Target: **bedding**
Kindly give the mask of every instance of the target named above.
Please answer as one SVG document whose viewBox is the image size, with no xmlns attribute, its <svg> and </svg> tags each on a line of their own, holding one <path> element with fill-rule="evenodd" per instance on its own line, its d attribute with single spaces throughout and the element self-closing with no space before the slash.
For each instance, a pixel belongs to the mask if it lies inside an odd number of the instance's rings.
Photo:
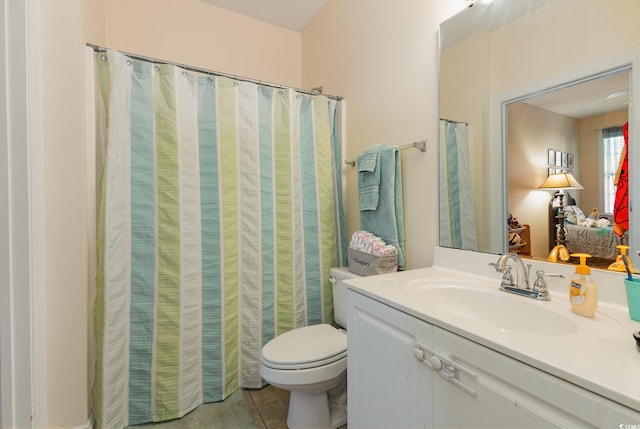
<svg viewBox="0 0 640 429">
<path fill-rule="evenodd" d="M 584 212 L 576 205 L 569 205 L 564 207 L 565 225 L 565 238 L 567 241 L 566 246 L 570 253 L 587 253 L 597 258 L 615 260 L 619 252 L 616 246 L 621 245 L 628 245 L 629 241 L 627 232 L 622 236 L 618 236 L 613 230 L 613 225 L 605 218 L 595 219 L 585 216 Z M 553 225 L 555 218 L 553 211 L 550 211 L 550 224 Z M 552 248 L 555 243 L 552 236 L 550 245 Z"/>
<path fill-rule="evenodd" d="M 614 233 L 612 226 L 604 227 L 590 227 L 571 224 L 566 221 L 565 226 L 567 243 L 566 246 L 570 253 L 588 253 L 594 257 L 615 260 L 619 252 L 616 245 L 628 245 L 628 234 L 626 233 L 621 237 Z"/>
</svg>

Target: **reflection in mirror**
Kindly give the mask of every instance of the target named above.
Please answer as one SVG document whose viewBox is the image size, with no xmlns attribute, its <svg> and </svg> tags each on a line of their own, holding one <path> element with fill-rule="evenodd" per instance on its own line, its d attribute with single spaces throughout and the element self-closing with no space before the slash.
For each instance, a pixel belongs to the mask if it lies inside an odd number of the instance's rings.
<svg viewBox="0 0 640 429">
<path fill-rule="evenodd" d="M 629 165 L 639 165 L 640 155 L 634 151 L 638 110 L 627 103 L 638 90 L 638 61 L 640 49 L 640 30 L 631 17 L 640 15 L 640 2 L 624 0 L 532 0 L 525 2 L 476 0 L 473 5 L 440 25 L 440 245 L 493 253 L 503 253 L 510 250 L 538 259 L 546 259 L 557 244 L 566 245 L 569 251 L 586 250 L 602 259 L 603 266 L 616 257 L 616 244 L 630 244 L 632 257 L 637 258 L 637 237 L 631 234 L 636 221 L 632 215 L 622 236 L 611 232 L 615 223 L 612 206 L 616 197 L 615 181 L 620 158 L 621 126 L 629 122 Z M 570 172 L 584 189 L 563 190 L 563 200 L 570 209 L 559 211 L 559 191 L 538 189 L 551 173 Z M 598 224 L 578 232 L 575 226 L 582 214 Z M 627 170 L 630 184 L 637 172 Z M 637 191 L 632 186 L 629 190 L 631 201 Z M 566 236 L 559 239 L 558 232 L 564 232 Z M 559 214 L 568 218 L 559 222 Z"/>
<path fill-rule="evenodd" d="M 510 231 L 510 250 L 538 259 L 558 260 L 558 256 L 574 253 L 587 253 L 593 256 L 590 260 L 591 267 L 607 268 L 614 263 L 619 250 L 617 245 L 628 245 L 627 227 L 620 226 L 620 230 L 614 230 L 614 205 L 617 188 L 622 192 L 623 187 L 616 187 L 624 140 L 622 130 L 628 119 L 629 70 L 624 70 L 507 105 L 507 171 L 509 211 L 517 220 Z M 554 178 L 563 177 L 567 172 L 575 182 L 552 183 Z"/>
</svg>

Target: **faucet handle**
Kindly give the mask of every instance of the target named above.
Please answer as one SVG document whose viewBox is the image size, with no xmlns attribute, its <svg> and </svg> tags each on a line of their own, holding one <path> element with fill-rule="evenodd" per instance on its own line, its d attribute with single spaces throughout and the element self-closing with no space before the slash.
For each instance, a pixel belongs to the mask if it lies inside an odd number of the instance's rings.
<svg viewBox="0 0 640 429">
<path fill-rule="evenodd" d="M 564 275 L 557 273 L 546 273 L 542 270 L 537 270 L 536 273 L 537 278 L 536 279 L 533 286 L 533 291 L 548 292 L 548 289 L 544 277 L 555 277 L 564 278 Z"/>
<path fill-rule="evenodd" d="M 510 265 L 506 265 L 508 266 L 505 266 L 504 273 L 502 279 L 502 286 L 516 286 L 511 271 L 512 267 Z"/>
</svg>

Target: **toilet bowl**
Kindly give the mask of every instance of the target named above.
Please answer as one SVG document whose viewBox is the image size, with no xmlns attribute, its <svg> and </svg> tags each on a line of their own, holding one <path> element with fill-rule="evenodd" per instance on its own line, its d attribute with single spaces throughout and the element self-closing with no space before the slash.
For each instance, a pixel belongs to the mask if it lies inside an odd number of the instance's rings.
<svg viewBox="0 0 640 429">
<path fill-rule="evenodd" d="M 274 338 L 263 347 L 261 355 L 260 374 L 265 381 L 274 386 L 291 392 L 287 424 L 290 429 L 333 429 L 346 424 L 347 331 L 325 324 L 318 324 L 294 329 Z M 346 328 L 346 287 L 343 280 L 359 276 L 351 273 L 345 268 L 333 268 L 330 272 L 333 288 L 335 320 L 338 325 Z"/>
</svg>

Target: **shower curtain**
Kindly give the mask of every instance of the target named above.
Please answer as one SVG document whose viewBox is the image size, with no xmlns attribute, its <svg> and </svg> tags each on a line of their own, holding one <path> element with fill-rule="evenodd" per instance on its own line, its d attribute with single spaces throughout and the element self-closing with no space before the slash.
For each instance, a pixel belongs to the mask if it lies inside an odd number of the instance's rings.
<svg viewBox="0 0 640 429">
<path fill-rule="evenodd" d="M 96 336 L 96 374 L 93 392 L 93 411 L 100 428 L 111 428 L 181 417 L 202 403 L 222 400 L 239 387 L 262 387 L 258 361 L 262 346 L 275 336 L 296 327 L 333 321 L 332 289 L 329 280 L 330 267 L 344 264 L 344 223 L 341 199 L 341 145 L 339 127 L 340 101 L 223 77 L 191 72 L 176 66 L 133 59 L 116 51 L 96 53 L 99 123 L 104 125 L 103 166 L 99 195 L 97 296 L 94 309 Z"/>
<path fill-rule="evenodd" d="M 477 250 L 477 237 L 470 168 L 468 124 L 440 119 L 439 186 L 439 242 L 440 246 L 469 250 Z"/>
</svg>

